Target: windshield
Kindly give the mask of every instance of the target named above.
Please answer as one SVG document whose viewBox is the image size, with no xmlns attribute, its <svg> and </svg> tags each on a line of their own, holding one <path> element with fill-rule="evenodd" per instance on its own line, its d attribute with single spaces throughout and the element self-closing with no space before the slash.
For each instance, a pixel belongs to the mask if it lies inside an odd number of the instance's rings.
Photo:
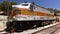
<svg viewBox="0 0 60 34">
<path fill-rule="evenodd" d="M 22 4 L 22 6 L 28 6 L 28 4 Z"/>
</svg>

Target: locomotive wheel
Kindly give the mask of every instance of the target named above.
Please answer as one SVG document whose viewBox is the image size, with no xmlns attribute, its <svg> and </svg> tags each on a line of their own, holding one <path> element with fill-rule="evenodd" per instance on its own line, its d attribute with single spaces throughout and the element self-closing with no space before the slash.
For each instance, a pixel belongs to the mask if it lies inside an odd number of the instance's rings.
<svg viewBox="0 0 60 34">
<path fill-rule="evenodd" d="M 35 23 L 31 22 L 27 21 L 28 22 L 15 22 L 13 23 L 13 27 L 15 30 L 16 31 L 21 31 L 33 28 L 34 24 Z"/>
<path fill-rule="evenodd" d="M 7 31 L 11 31 L 12 27 L 16 32 L 20 32 L 24 30 L 31 29 L 44 26 L 45 24 L 46 26 L 46 21 L 44 24 L 43 22 L 38 20 L 39 21 L 15 21 L 8 23 L 7 24 Z"/>
<path fill-rule="evenodd" d="M 7 32 L 11 32 L 10 31 L 12 28 L 13 23 L 11 22 L 7 22 L 6 24 L 7 28 L 5 29 Z"/>
</svg>

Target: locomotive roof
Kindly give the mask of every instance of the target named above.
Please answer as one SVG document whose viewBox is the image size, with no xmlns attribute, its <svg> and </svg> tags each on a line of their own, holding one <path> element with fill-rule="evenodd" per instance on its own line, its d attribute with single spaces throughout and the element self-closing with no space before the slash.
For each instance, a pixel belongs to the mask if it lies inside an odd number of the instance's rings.
<svg viewBox="0 0 60 34">
<path fill-rule="evenodd" d="M 50 11 L 45 8 L 35 4 L 31 3 L 22 3 L 18 5 L 12 5 L 12 7 L 18 7 L 22 4 L 32 4 L 39 7 L 48 11 Z"/>
</svg>

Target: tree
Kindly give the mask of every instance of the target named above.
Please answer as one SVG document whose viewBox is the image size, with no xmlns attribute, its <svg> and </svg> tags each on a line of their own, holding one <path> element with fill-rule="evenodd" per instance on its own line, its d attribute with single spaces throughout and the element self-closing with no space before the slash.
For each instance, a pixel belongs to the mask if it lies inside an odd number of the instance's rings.
<svg viewBox="0 0 60 34">
<path fill-rule="evenodd" d="M 12 9 L 12 5 L 16 5 L 18 3 L 14 2 L 9 2 L 5 0 L 6 1 L 3 1 L 0 5 L 0 11 L 2 11 L 6 12 Z"/>
<path fill-rule="evenodd" d="M 52 12 L 54 12 L 54 15 L 57 15 L 55 14 L 60 13 L 60 11 L 52 8 L 48 8 L 46 9 Z"/>
<path fill-rule="evenodd" d="M 49 10 L 51 13 L 55 11 L 53 10 L 55 9 L 49 8 L 46 9 Z"/>
<path fill-rule="evenodd" d="M 1 10 L 1 4 L 0 6 L 0 12 Z"/>
</svg>

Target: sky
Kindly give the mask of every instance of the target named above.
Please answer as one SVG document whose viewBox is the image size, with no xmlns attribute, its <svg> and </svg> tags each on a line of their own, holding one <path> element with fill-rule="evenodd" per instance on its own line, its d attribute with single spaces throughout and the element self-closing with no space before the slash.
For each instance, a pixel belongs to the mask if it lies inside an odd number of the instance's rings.
<svg viewBox="0 0 60 34">
<path fill-rule="evenodd" d="M 19 4 L 25 1 L 30 2 L 35 2 L 35 4 L 36 4 L 43 7 L 47 8 L 51 8 L 55 9 L 60 10 L 60 0 L 7 0 L 10 2 L 17 2 L 17 4 Z M 0 0 L 1 3 L 3 0 Z"/>
</svg>

